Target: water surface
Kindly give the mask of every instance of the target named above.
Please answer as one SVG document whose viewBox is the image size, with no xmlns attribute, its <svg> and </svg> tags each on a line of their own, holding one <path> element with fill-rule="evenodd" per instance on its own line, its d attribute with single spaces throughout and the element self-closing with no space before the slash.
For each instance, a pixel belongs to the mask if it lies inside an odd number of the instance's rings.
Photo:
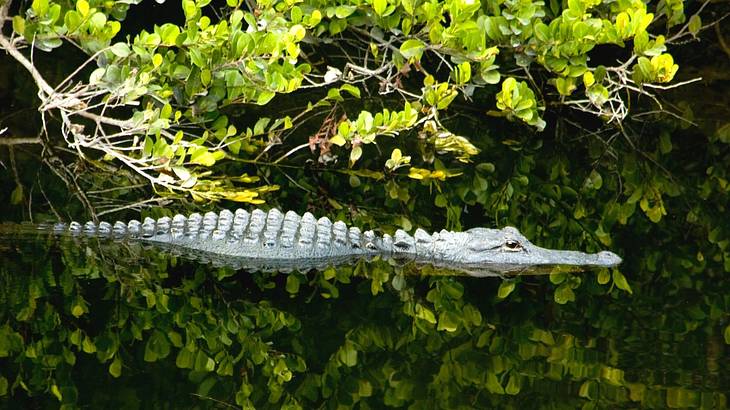
<svg viewBox="0 0 730 410">
<path fill-rule="evenodd" d="M 726 407 L 729 361 L 720 324 L 721 310 L 705 309 L 707 299 L 728 304 L 730 298 L 718 288 L 695 289 L 698 283 L 672 284 L 659 281 L 632 296 L 607 294 L 598 283 L 598 271 L 569 276 L 582 280 L 579 299 L 562 305 L 554 301 L 554 284 L 562 275 L 474 278 L 442 270 L 378 260 L 316 271 L 283 273 L 231 269 L 174 256 L 140 244 L 44 237 L 31 240 L 5 239 L 0 242 L 0 389 L 13 392 L 12 399 L 5 396 L 3 407 L 55 407 L 59 402 L 99 408 L 221 408 L 250 405 L 259 408 L 301 407 L 534 408 Z M 513 282 L 517 285 L 505 299 L 499 298 Z"/>
</svg>

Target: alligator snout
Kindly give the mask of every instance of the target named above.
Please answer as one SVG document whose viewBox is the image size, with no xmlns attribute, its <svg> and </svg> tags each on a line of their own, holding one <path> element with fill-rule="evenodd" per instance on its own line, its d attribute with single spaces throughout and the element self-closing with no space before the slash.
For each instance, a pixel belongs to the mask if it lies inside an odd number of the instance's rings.
<svg viewBox="0 0 730 410">
<path fill-rule="evenodd" d="M 612 267 L 618 265 L 622 262 L 622 258 L 616 254 L 610 251 L 602 251 L 597 254 L 600 264 L 608 267 Z"/>
</svg>

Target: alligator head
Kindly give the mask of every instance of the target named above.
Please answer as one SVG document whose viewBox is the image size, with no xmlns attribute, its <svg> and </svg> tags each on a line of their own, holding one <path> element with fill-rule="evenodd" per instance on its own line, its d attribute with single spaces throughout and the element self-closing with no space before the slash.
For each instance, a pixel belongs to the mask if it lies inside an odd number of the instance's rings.
<svg viewBox="0 0 730 410">
<path fill-rule="evenodd" d="M 543 265 L 568 265 L 586 267 L 611 267 L 620 264 L 622 260 L 618 255 L 608 251 L 591 254 L 575 251 L 553 250 L 539 247 L 533 244 L 514 227 L 506 227 L 502 229 L 474 228 L 463 232 L 442 231 L 429 236 L 427 240 L 417 240 L 421 238 L 426 239 L 423 234 L 416 233 L 417 254 L 428 254 L 428 258 L 436 262 L 448 262 L 464 266 L 475 267 L 491 265 L 528 266 Z"/>
</svg>

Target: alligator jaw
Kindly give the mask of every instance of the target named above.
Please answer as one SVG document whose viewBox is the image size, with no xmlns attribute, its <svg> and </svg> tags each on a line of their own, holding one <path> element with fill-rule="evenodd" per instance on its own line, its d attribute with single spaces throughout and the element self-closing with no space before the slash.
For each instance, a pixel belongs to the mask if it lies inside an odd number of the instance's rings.
<svg viewBox="0 0 730 410">
<path fill-rule="evenodd" d="M 575 251 L 554 250 L 532 246 L 524 255 L 526 264 L 539 265 L 567 265 L 591 267 L 613 267 L 618 265 L 623 261 L 620 257 L 614 253 L 609 251 L 602 251 L 598 253 L 591 254 Z"/>
<path fill-rule="evenodd" d="M 451 264 L 469 269 L 489 268 L 494 266 L 521 269 L 533 266 L 559 266 L 588 268 L 601 267 L 612 267 L 621 263 L 621 258 L 612 252 L 604 251 L 592 254 L 577 251 L 555 250 L 538 247 L 531 242 L 514 227 L 506 227 L 501 229 L 474 228 L 464 232 L 449 232 L 445 231 L 429 236 L 416 232 L 416 260 L 424 261 L 429 259 L 435 263 Z"/>
<path fill-rule="evenodd" d="M 446 263 L 442 261 L 434 261 L 433 265 L 462 272 L 471 276 L 482 277 L 495 276 L 506 277 L 528 275 L 540 275 L 561 272 L 570 272 L 574 273 L 597 268 L 609 268 L 619 265 L 622 260 L 619 256 L 609 251 L 604 251 L 594 254 L 590 254 L 577 251 L 567 251 L 542 248 L 530 244 L 529 251 L 510 253 L 501 251 L 489 252 L 481 255 L 481 259 L 458 263 Z"/>
</svg>

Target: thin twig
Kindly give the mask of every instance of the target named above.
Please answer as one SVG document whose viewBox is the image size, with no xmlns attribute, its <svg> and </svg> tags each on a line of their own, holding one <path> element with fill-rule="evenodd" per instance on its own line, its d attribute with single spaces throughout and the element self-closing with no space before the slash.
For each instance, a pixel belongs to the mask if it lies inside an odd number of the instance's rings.
<svg viewBox="0 0 730 410">
<path fill-rule="evenodd" d="M 656 84 L 646 83 L 642 84 L 643 87 L 663 90 L 667 90 L 679 87 L 696 82 L 701 81 L 703 77 L 699 77 L 680 82 L 665 86 L 660 85 Z"/>
<path fill-rule="evenodd" d="M 726 54 L 730 59 L 730 48 L 726 42 L 725 43 L 724 37 L 721 31 L 720 26 L 719 24 L 715 24 L 715 30 L 718 40 L 718 42 L 721 48 Z"/>
<path fill-rule="evenodd" d="M 113 208 L 96 213 L 98 217 L 105 215 L 119 212 L 125 210 L 130 209 L 134 209 L 139 210 L 143 206 L 152 203 L 157 203 L 158 206 L 165 206 L 172 202 L 170 199 L 164 198 L 152 198 L 140 201 L 130 204 Z"/>
<path fill-rule="evenodd" d="M 0 138 L 0 145 L 9 146 L 13 145 L 34 144 L 42 144 L 42 140 L 39 137 L 33 138 L 30 137 L 26 138 L 17 137 L 19 138 Z"/>
</svg>

